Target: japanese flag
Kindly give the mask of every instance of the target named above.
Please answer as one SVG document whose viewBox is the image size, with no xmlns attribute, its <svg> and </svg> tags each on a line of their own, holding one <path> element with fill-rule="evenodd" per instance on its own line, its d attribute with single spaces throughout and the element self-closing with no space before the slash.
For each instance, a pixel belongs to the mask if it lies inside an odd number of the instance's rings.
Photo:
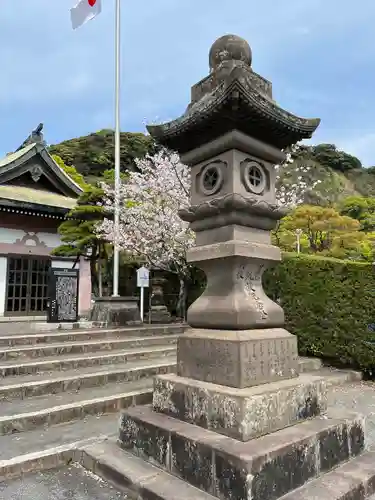
<svg viewBox="0 0 375 500">
<path fill-rule="evenodd" d="M 101 11 L 101 0 L 80 0 L 75 7 L 71 8 L 71 20 L 73 29 L 76 29 L 84 24 L 89 21 L 95 18 Z"/>
</svg>

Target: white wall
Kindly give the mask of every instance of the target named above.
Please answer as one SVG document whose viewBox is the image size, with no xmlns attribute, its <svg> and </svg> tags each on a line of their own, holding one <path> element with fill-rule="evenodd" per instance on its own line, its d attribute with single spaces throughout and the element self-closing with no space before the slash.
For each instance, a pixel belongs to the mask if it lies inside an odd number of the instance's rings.
<svg viewBox="0 0 375 500">
<path fill-rule="evenodd" d="M 70 260 L 57 260 L 53 259 L 51 263 L 51 267 L 54 268 L 73 268 L 73 264 L 74 265 L 76 259 Z M 76 266 L 75 264 L 75 269 L 79 269 L 79 262 L 77 262 Z"/>
<path fill-rule="evenodd" d="M 36 236 L 40 243 L 48 247 L 53 248 L 57 247 L 61 244 L 61 240 L 58 234 L 42 232 L 25 232 L 25 230 L 0 227 L 0 242 L 3 243 L 14 244 L 18 240 L 23 240 L 23 244 L 27 246 L 36 246 L 36 242 L 32 239 L 24 239 L 27 234 L 31 237 Z"/>
<path fill-rule="evenodd" d="M 5 311 L 6 289 L 7 267 L 7 258 L 5 257 L 0 257 L 0 316 L 4 316 Z"/>
</svg>

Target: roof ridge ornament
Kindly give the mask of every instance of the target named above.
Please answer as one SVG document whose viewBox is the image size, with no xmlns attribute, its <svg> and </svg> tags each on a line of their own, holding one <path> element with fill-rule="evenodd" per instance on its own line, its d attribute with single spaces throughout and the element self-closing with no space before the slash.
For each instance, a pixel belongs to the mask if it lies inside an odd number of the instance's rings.
<svg viewBox="0 0 375 500">
<path fill-rule="evenodd" d="M 42 132 L 44 124 L 43 123 L 39 123 L 39 124 L 31 133 L 18 149 L 15 151 L 18 151 L 31 144 L 41 144 L 42 146 L 46 146 L 46 142 L 44 140 L 43 132 Z"/>
</svg>

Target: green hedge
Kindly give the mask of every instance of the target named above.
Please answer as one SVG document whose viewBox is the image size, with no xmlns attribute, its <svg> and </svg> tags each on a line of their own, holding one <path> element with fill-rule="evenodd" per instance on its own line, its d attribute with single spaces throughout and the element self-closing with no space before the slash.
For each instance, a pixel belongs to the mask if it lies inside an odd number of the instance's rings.
<svg viewBox="0 0 375 500">
<path fill-rule="evenodd" d="M 266 293 L 274 300 L 279 300 L 285 311 L 287 329 L 298 336 L 300 355 L 316 356 L 324 358 L 337 365 L 359 368 L 370 373 L 375 369 L 375 348 L 365 343 L 375 341 L 375 335 L 368 326 L 375 323 L 375 270 L 371 264 L 308 256 L 298 256 L 294 254 L 286 254 L 280 264 L 266 272 L 263 281 Z"/>
<path fill-rule="evenodd" d="M 291 254 L 284 254 L 282 262 L 265 273 L 263 281 L 265 291 L 269 297 L 281 304 L 285 312 L 285 328 L 299 337 L 299 355 L 322 357 L 332 365 L 360 369 L 368 373 L 375 372 L 375 332 L 371 332 L 369 326 L 375 323 L 375 269 L 372 264 L 311 256 Z M 190 303 L 202 292 L 202 275 L 190 290 Z M 370 346 L 365 342 L 374 342 L 374 347 Z"/>
</svg>

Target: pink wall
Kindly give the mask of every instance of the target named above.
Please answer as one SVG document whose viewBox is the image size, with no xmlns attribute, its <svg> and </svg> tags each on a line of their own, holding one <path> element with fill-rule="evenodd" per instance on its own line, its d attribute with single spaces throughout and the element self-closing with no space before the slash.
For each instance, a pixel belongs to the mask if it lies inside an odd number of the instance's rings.
<svg viewBox="0 0 375 500">
<path fill-rule="evenodd" d="M 84 314 L 90 311 L 91 307 L 91 278 L 90 265 L 89 261 L 81 257 L 79 264 L 80 272 L 79 295 L 79 313 Z"/>
</svg>

